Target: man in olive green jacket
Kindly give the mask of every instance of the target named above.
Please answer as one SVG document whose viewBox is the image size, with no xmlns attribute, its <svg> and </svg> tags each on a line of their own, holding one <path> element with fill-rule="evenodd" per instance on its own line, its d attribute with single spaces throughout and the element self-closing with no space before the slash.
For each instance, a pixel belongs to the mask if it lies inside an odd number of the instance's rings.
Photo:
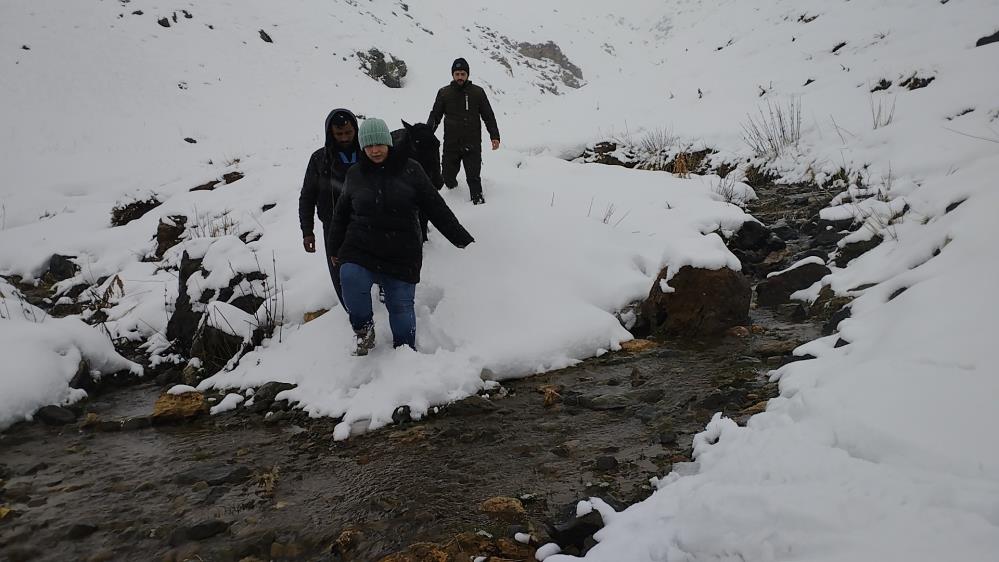
<svg viewBox="0 0 999 562">
<path fill-rule="evenodd" d="M 457 187 L 457 173 L 463 164 L 472 202 L 478 204 L 484 203 L 480 174 L 482 161 L 481 132 L 481 121 L 485 122 L 493 151 L 500 147 L 500 137 L 494 113 L 483 89 L 468 80 L 469 70 L 467 60 L 458 57 L 452 64 L 452 82 L 439 90 L 427 123 L 434 131 L 444 118 L 444 135 L 442 165 L 442 173 L 445 184 L 450 188 Z"/>
</svg>

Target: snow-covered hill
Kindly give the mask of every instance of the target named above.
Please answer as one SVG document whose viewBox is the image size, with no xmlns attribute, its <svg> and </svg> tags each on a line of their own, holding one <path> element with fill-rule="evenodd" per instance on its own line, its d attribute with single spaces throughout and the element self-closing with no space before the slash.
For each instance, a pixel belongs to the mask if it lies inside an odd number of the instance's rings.
<svg viewBox="0 0 999 562">
<path fill-rule="evenodd" d="M 407 404 L 415 414 L 481 389 L 483 368 L 502 378 L 556 368 L 614 347 L 629 336 L 613 313 L 646 294 L 662 266 L 739 267 L 714 231 L 735 229 L 748 217 L 715 193 L 718 180 L 564 162 L 592 142 L 612 138 L 640 140 L 646 131 L 671 130 L 682 146 L 716 149 L 713 161 L 760 165 L 788 180 L 834 184 L 848 191 L 826 218 L 856 215 L 870 224 L 858 237 L 881 230 L 886 242 L 823 281 L 838 292 L 858 297 L 839 335 L 798 350 L 818 357 L 779 370 L 783 394 L 743 429 L 720 417 L 700 436 L 689 476 L 667 475 L 651 499 L 620 514 L 605 512 L 607 526 L 589 557 L 600 560 L 724 560 L 989 559 L 999 547 L 999 448 L 990 437 L 999 382 L 987 347 L 996 337 L 994 219 L 999 140 L 999 44 L 979 40 L 997 32 L 998 2 L 791 2 L 677 1 L 433 2 L 295 1 L 186 2 L 83 0 L 68 2 L 8 0 L 0 8 L 0 274 L 38 278 L 53 253 L 74 256 L 80 273 L 59 288 L 106 279 L 96 293 L 110 295 L 103 326 L 112 337 L 151 342 L 150 351 L 164 351 L 167 321 L 177 298 L 177 269 L 183 252 L 206 259 L 206 270 L 276 271 L 285 321 L 280 340 L 274 338 L 204 385 L 243 387 L 277 379 L 300 384 L 289 396 L 313 414 L 345 417 L 343 431 L 388 423 L 394 407 Z M 463 252 L 432 236 L 418 295 L 420 354 L 401 349 L 361 360 L 347 356 L 349 330 L 333 296 L 321 258 L 302 251 L 295 203 L 308 155 L 322 142 L 321 122 L 330 108 L 343 106 L 390 121 L 423 121 L 456 56 L 469 59 L 472 80 L 486 88 L 497 112 L 504 148 L 484 156 L 486 207 L 471 208 L 463 188 L 445 197 L 478 242 Z M 78 395 L 50 377 L 55 364 L 67 383 L 81 356 L 110 369 L 129 365 L 64 323 L 46 320 L 30 331 L 0 319 L 0 425 L 21 419 L 42 405 Z M 792 101 L 802 109 L 801 139 L 780 156 L 755 154 L 743 138 L 749 116 Z M 406 62 L 400 89 L 367 76 L 359 55 L 373 49 Z M 187 216 L 186 239 L 159 259 L 154 238 L 161 217 Z M 111 208 L 155 195 L 163 204 L 125 226 L 110 227 Z M 245 177 L 210 191 L 189 190 L 234 170 Z M 4 284 L 3 311 L 34 312 Z M 302 316 L 321 307 L 334 311 L 306 325 Z M 909 212 L 889 224 L 892 204 Z M 24 354 L 42 344 L 55 354 Z M 194 290 L 217 289 L 208 276 Z"/>
</svg>

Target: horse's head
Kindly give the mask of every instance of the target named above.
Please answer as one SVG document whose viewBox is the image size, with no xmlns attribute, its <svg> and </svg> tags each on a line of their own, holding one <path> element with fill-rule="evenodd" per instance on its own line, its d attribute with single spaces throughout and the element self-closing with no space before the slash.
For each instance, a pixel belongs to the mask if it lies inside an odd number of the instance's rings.
<svg viewBox="0 0 999 562">
<path fill-rule="evenodd" d="M 403 120 L 402 123 L 406 131 L 413 148 L 418 153 L 438 152 L 440 146 L 440 142 L 435 135 L 433 131 L 427 124 L 423 123 L 410 124 Z"/>
</svg>

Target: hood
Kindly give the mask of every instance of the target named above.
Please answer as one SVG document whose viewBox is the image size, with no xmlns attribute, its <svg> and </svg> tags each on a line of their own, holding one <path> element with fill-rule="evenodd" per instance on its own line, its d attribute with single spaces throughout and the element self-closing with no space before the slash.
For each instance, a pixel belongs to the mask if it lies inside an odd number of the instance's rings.
<svg viewBox="0 0 999 562">
<path fill-rule="evenodd" d="M 336 142 L 330 130 L 330 124 L 335 115 L 340 114 L 345 114 L 354 127 L 356 132 L 359 128 L 357 118 L 350 110 L 343 108 L 337 108 L 329 113 L 324 122 L 324 131 L 325 145 L 328 149 L 336 146 Z M 359 150 L 355 134 L 355 151 Z"/>
</svg>

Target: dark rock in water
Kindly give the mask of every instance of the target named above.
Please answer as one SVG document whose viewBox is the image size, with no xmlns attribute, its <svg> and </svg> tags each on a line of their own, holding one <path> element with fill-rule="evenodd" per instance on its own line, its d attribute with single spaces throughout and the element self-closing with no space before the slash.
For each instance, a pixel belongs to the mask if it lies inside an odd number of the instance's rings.
<svg viewBox="0 0 999 562">
<path fill-rule="evenodd" d="M 976 47 L 979 47 L 994 43 L 999 42 L 999 31 L 991 35 L 987 36 L 981 38 L 976 41 Z"/>
<path fill-rule="evenodd" d="M 615 469 L 619 466 L 619 461 L 615 457 L 611 456 L 601 456 L 596 458 L 594 465 L 595 469 L 601 471 L 607 471 Z"/>
<path fill-rule="evenodd" d="M 54 405 L 49 405 L 41 408 L 35 413 L 35 417 L 48 425 L 63 425 L 75 422 L 76 418 L 76 414 L 69 409 Z"/>
<path fill-rule="evenodd" d="M 184 252 L 181 260 L 178 285 L 178 295 L 175 305 L 175 310 L 168 322 L 167 331 L 167 338 L 176 342 L 177 349 L 182 353 L 189 353 L 193 344 L 194 337 L 201 320 L 201 314 L 193 311 L 192 304 L 187 289 L 187 284 L 190 277 L 201 268 L 202 260 L 189 258 L 188 252 Z"/>
<path fill-rule="evenodd" d="M 773 306 L 789 302 L 791 294 L 799 290 L 807 288 L 832 272 L 824 264 L 814 263 L 807 263 L 768 278 L 756 286 L 757 302 L 760 306 Z"/>
<path fill-rule="evenodd" d="M 661 401 L 665 396 L 665 390 L 661 388 L 653 388 L 645 388 L 629 392 L 626 396 L 629 400 L 651 404 Z"/>
<path fill-rule="evenodd" d="M 494 413 L 497 409 L 497 406 L 489 400 L 478 396 L 472 396 L 454 403 L 447 407 L 447 413 L 452 416 L 469 416 Z"/>
<path fill-rule="evenodd" d="M 122 430 L 129 431 L 141 429 L 149 427 L 152 425 L 151 418 L 144 416 L 137 416 L 135 417 L 131 417 L 124 420 L 121 425 Z"/>
<path fill-rule="evenodd" d="M 123 205 L 115 205 L 111 211 L 111 225 L 115 227 L 122 226 L 140 218 L 153 209 L 162 204 L 156 197 L 152 196 L 145 200 L 134 201 Z"/>
<path fill-rule="evenodd" d="M 846 267 L 849 262 L 877 246 L 884 240 L 880 235 L 876 235 L 870 239 L 865 241 L 854 242 L 846 244 L 840 249 L 836 258 L 835 263 L 838 267 Z"/>
<path fill-rule="evenodd" d="M 49 261 L 49 265 L 44 277 L 52 282 L 61 281 L 72 278 L 77 274 L 78 268 L 76 264 L 72 261 L 76 256 L 69 256 L 54 254 Z"/>
<path fill-rule="evenodd" d="M 386 54 L 375 48 L 371 48 L 366 52 L 359 51 L 355 53 L 361 64 L 361 70 L 370 77 L 381 82 L 391 88 L 401 88 L 403 79 L 408 71 L 406 63 L 390 54 L 386 60 Z"/>
<path fill-rule="evenodd" d="M 180 242 L 186 226 L 187 217 L 183 215 L 172 215 L 170 216 L 161 218 L 157 227 L 156 237 L 157 245 L 155 253 L 157 258 L 162 258 L 166 251 Z"/>
<path fill-rule="evenodd" d="M 208 521 L 200 522 L 188 527 L 178 527 L 172 534 L 170 538 L 170 544 L 176 546 L 189 541 L 197 541 L 206 539 L 219 534 L 228 530 L 230 523 L 219 520 L 210 520 Z"/>
<path fill-rule="evenodd" d="M 663 431 L 658 435 L 658 440 L 661 445 L 667 446 L 676 445 L 677 443 L 677 436 L 675 432 L 671 431 Z"/>
<path fill-rule="evenodd" d="M 669 282 L 673 292 L 664 292 L 662 286 L 668 272 L 668 265 L 660 273 L 641 309 L 640 323 L 667 336 L 691 336 L 720 334 L 730 327 L 748 324 L 751 289 L 749 280 L 739 272 L 726 268 L 715 270 L 703 269 L 683 266 Z"/>
<path fill-rule="evenodd" d="M 216 486 L 224 484 L 239 484 L 249 479 L 252 473 L 248 467 L 236 465 L 208 465 L 204 466 L 199 466 L 180 473 L 175 477 L 175 481 L 179 484 L 188 485 L 203 481 L 212 486 Z"/>
<path fill-rule="evenodd" d="M 92 534 L 97 531 L 98 527 L 92 524 L 80 523 L 71 525 L 66 533 L 66 537 L 72 540 L 76 540 L 84 538 Z"/>
</svg>

